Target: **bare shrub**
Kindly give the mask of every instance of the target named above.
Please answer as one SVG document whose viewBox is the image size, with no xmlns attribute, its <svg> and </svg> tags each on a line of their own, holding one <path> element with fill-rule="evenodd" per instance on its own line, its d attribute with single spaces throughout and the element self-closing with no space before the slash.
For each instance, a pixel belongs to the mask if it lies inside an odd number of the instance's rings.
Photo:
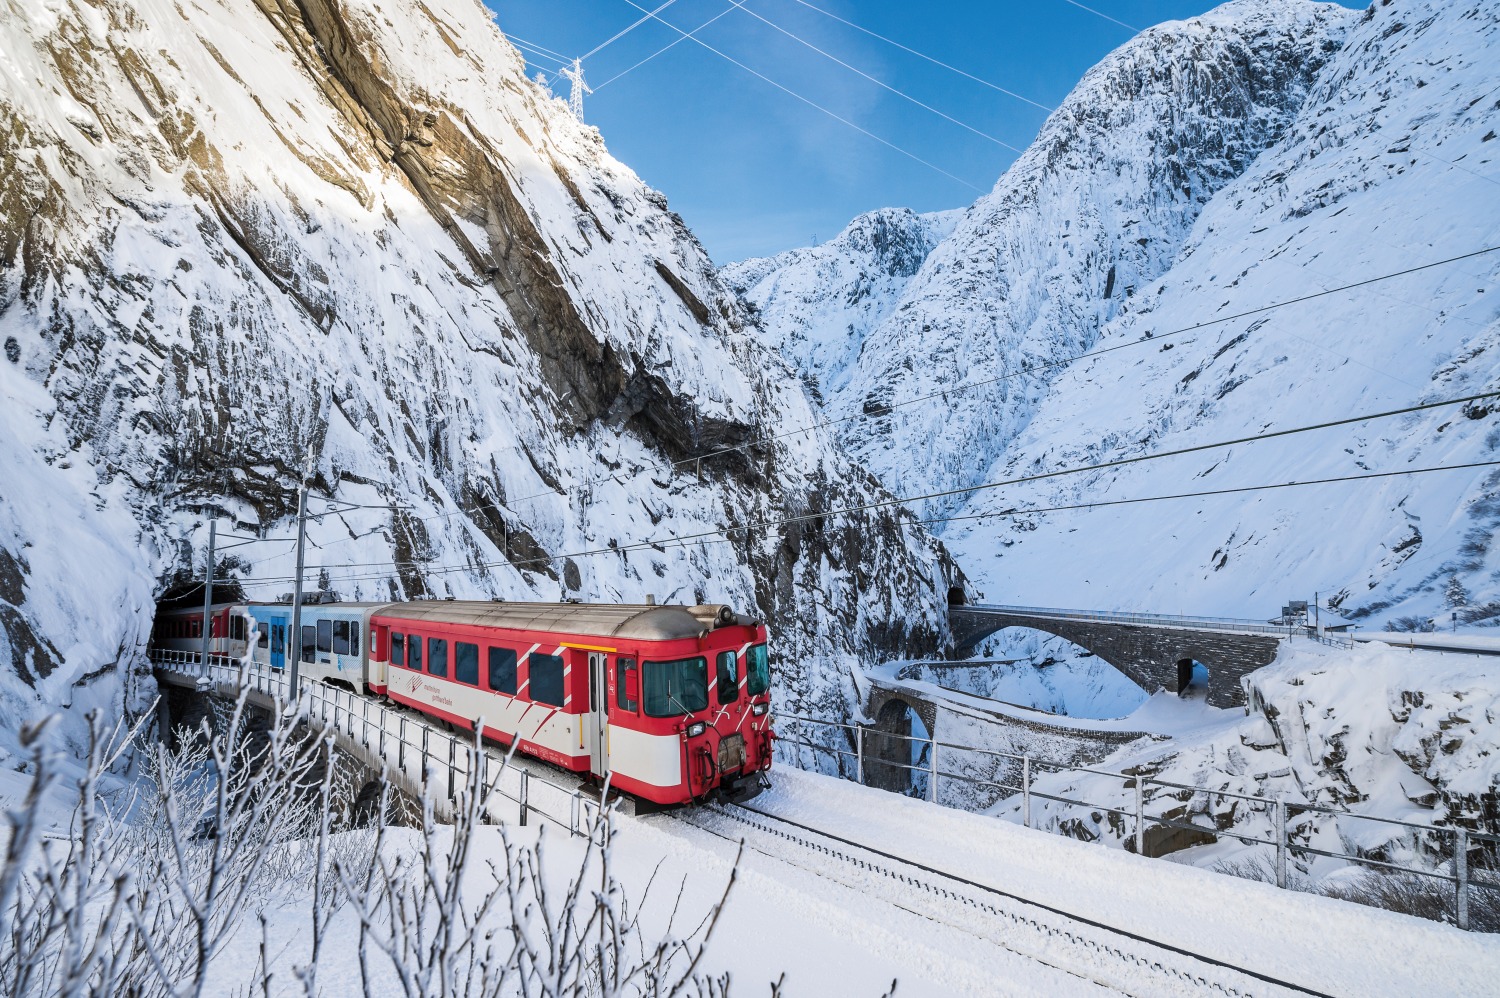
<svg viewBox="0 0 1500 998">
<path fill-rule="evenodd" d="M 369 831 L 340 829 L 335 797 L 354 788 L 342 785 L 329 740 L 310 734 L 295 710 L 256 720 L 244 698 L 179 743 L 177 752 L 91 714 L 91 737 L 66 836 L 46 836 L 44 800 L 71 768 L 50 743 L 45 725 L 23 733 L 35 766 L 27 799 L 10 814 L 0 884 L 0 996 L 200 996 L 208 984 L 211 965 L 245 927 L 259 921 L 259 965 L 254 979 L 233 986 L 269 995 L 295 980 L 307 996 L 318 994 L 334 925 L 357 925 L 359 969 L 365 993 L 417 996 L 671 996 L 724 998 L 729 978 L 704 974 L 701 962 L 736 878 L 738 859 L 715 903 L 678 935 L 680 887 L 665 930 L 648 934 L 640 921 L 652 885 L 632 904 L 615 874 L 613 809 L 600 808 L 586 829 L 581 858 L 568 874 L 546 860 L 556 839 L 545 830 L 535 845 L 520 844 L 507 829 L 482 829 L 488 801 L 479 766 L 460 799 L 455 824 L 439 827 L 426 800 L 417 829 L 397 829 L 384 819 L 393 810 L 393 791 L 384 783 Z M 128 792 L 111 797 L 100 790 L 109 768 L 129 752 L 144 775 Z M 307 919 L 294 956 L 272 951 L 269 926 L 277 918 Z"/>
<path fill-rule="evenodd" d="M 1369 871 L 1350 881 L 1328 885 L 1322 891 L 1325 895 L 1356 903 L 1451 924 L 1457 921 L 1456 886 L 1444 880 L 1418 874 Z M 1486 932 L 1500 932 L 1500 889 L 1470 886 L 1468 909 L 1470 930 Z"/>
</svg>

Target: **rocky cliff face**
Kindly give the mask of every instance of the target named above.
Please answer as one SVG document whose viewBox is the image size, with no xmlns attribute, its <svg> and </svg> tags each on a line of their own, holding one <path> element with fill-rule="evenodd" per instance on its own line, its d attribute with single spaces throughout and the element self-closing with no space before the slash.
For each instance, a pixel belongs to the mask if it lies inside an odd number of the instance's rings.
<svg viewBox="0 0 1500 998">
<path fill-rule="evenodd" d="M 865 413 L 842 429 L 849 448 L 898 491 L 939 491 L 983 481 L 992 461 L 1027 422 L 1060 364 L 1091 347 L 1106 322 L 1174 261 L 1204 205 L 1283 134 L 1353 15 L 1341 7 L 1290 0 L 1241 0 L 1190 21 L 1168 23 L 1144 32 L 1091 70 L 1047 122 L 1036 140 L 989 194 L 967 209 L 912 273 L 889 279 L 876 253 L 857 259 L 836 241 L 822 251 L 799 251 L 726 269 L 730 279 L 760 310 L 773 343 L 785 344 L 796 364 L 830 386 L 825 402 L 831 414 Z M 848 324 L 837 306 L 856 282 L 828 274 L 824 258 L 844 256 L 843 270 L 871 273 L 883 299 L 864 310 L 875 318 L 867 330 Z M 975 383 L 982 387 L 949 395 L 944 406 L 884 407 Z M 906 474 L 911 442 L 921 440 L 924 470 L 918 482 Z M 932 511 L 950 511 L 956 502 L 941 502 Z M 844 341 L 842 357 L 826 344 Z"/>
<path fill-rule="evenodd" d="M 290 590 L 290 520 L 298 475 L 308 476 L 318 511 L 333 497 L 358 507 L 321 517 L 310 530 L 309 574 L 349 599 L 430 596 L 722 600 L 760 609 L 780 636 L 787 694 L 837 709 L 849 659 L 940 644 L 950 564 L 926 534 L 883 511 L 714 533 L 886 496 L 823 432 L 755 442 L 816 417 L 794 373 L 747 333 L 745 313 L 664 199 L 608 155 L 599 136 L 526 81 L 521 61 L 477 1 L 97 3 L 6 3 L 0 76 L 0 392 L 4 392 L 6 483 L 0 487 L 0 631 L 18 680 L 1 683 L 13 720 L 68 698 L 80 682 L 136 668 L 154 594 L 202 573 L 205 524 L 275 540 L 242 547 L 220 565 L 260 599 Z"/>
</svg>

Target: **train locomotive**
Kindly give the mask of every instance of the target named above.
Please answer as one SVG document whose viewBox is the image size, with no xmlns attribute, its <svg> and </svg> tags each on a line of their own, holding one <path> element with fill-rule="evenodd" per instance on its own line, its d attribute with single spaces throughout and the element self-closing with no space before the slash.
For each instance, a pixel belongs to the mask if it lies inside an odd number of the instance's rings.
<svg viewBox="0 0 1500 998">
<path fill-rule="evenodd" d="M 484 738 L 559 767 L 602 781 L 650 806 L 748 800 L 764 788 L 771 761 L 770 673 L 765 625 L 724 605 L 682 606 L 444 601 L 388 603 L 312 603 L 301 607 L 301 635 L 290 635 L 291 605 L 262 603 L 224 604 L 211 608 L 214 654 L 250 656 L 264 667 L 281 671 L 295 648 L 301 675 L 389 699 L 463 729 L 481 727 Z M 201 648 L 202 610 L 162 612 L 152 638 L 157 647 L 196 652 Z"/>
</svg>

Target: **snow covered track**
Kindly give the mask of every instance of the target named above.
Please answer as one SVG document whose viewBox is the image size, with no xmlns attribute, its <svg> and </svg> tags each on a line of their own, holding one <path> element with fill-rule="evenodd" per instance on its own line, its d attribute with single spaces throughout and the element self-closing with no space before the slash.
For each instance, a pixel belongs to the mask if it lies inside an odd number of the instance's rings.
<svg viewBox="0 0 1500 998">
<path fill-rule="evenodd" d="M 746 841 L 761 853 L 840 881 L 862 893 L 989 940 L 1009 950 L 1125 994 L 1213 993 L 1231 996 L 1297 994 L 1327 996 L 1322 992 L 1070 913 L 757 808 L 744 806 L 710 809 L 709 813 L 761 832 L 761 845 Z M 726 838 L 733 837 L 714 827 L 713 819 L 696 812 L 677 816 L 681 820 Z M 785 845 L 795 845 L 810 861 L 799 863 L 788 855 Z"/>
</svg>

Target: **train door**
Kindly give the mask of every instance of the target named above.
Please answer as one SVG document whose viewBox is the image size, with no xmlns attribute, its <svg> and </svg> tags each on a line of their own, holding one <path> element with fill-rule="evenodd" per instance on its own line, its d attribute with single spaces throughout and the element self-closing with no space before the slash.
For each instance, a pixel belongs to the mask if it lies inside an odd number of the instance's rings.
<svg viewBox="0 0 1500 998">
<path fill-rule="evenodd" d="M 590 730 L 590 742 L 591 772 L 602 777 L 609 772 L 608 746 L 608 705 L 606 655 L 592 651 L 589 655 L 589 705 L 592 722 L 587 726 Z"/>
<path fill-rule="evenodd" d="M 280 616 L 269 617 L 268 625 L 271 629 L 270 652 L 270 662 L 273 669 L 285 669 L 286 641 L 288 618 Z"/>
</svg>

